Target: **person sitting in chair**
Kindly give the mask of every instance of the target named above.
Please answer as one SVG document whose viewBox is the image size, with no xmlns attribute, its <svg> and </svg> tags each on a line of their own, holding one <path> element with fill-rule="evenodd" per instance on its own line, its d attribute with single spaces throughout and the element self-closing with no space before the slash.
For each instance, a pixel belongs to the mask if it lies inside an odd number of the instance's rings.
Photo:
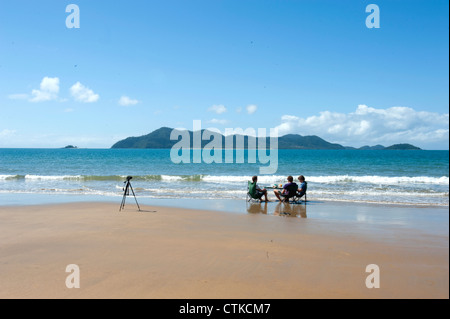
<svg viewBox="0 0 450 319">
<path fill-rule="evenodd" d="M 288 201 L 290 200 L 288 199 L 296 195 L 295 194 L 298 188 L 298 185 L 295 183 L 293 183 L 293 177 L 291 176 L 289 176 L 287 177 L 288 183 L 283 186 L 283 190 L 282 191 L 276 190 L 274 190 L 274 193 L 277 198 L 280 202 L 282 201 L 281 197 L 284 197 L 285 200 Z"/>
<path fill-rule="evenodd" d="M 307 190 L 307 182 L 305 181 L 305 177 L 302 175 L 301 174 L 298 178 L 298 179 L 300 183 L 299 187 L 297 193 L 298 191 L 297 195 L 299 199 L 305 195 Z"/>
<path fill-rule="evenodd" d="M 252 183 L 249 184 L 249 193 L 253 199 L 259 199 L 262 201 L 264 201 L 260 198 L 262 198 L 263 195 L 265 198 L 264 202 L 269 202 L 267 191 L 265 188 L 261 189 L 257 184 L 258 177 L 257 176 L 253 176 L 252 179 Z"/>
</svg>

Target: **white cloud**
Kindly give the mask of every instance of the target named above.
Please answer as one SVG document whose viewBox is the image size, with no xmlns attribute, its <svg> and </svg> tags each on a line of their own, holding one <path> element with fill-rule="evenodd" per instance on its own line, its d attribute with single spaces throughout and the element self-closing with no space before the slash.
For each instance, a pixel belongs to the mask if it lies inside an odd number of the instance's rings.
<svg viewBox="0 0 450 319">
<path fill-rule="evenodd" d="M 60 90 L 60 79 L 57 77 L 52 78 L 48 77 L 44 77 L 40 84 L 40 88 L 32 90 L 31 94 L 11 94 L 7 97 L 12 100 L 27 100 L 35 103 L 40 102 L 51 101 L 66 102 L 69 100 L 66 98 L 59 98 L 58 94 Z M 83 85 L 79 81 L 70 88 L 71 95 L 78 101 L 86 103 L 95 102 L 99 99 L 99 95 L 94 93 L 93 91 Z M 134 100 L 129 100 L 132 102 Z"/>
<path fill-rule="evenodd" d="M 252 114 L 256 112 L 257 110 L 257 106 L 255 105 L 248 105 L 246 108 L 248 114 Z"/>
<path fill-rule="evenodd" d="M 12 94 L 8 95 L 8 98 L 12 100 L 26 100 L 30 97 L 29 96 L 28 94 Z"/>
<path fill-rule="evenodd" d="M 99 97 L 99 95 L 94 93 L 92 90 L 86 87 L 82 84 L 80 82 L 76 82 L 70 89 L 71 94 L 75 99 L 77 101 L 85 103 L 90 103 L 98 101 Z"/>
<path fill-rule="evenodd" d="M 28 100 L 31 102 L 42 102 L 46 101 L 57 100 L 58 99 L 59 87 L 59 78 L 57 77 L 54 78 L 44 77 L 40 84 L 40 89 L 33 89 L 31 93 L 32 97 L 32 98 Z"/>
<path fill-rule="evenodd" d="M 215 124 L 219 124 L 223 125 L 227 123 L 228 121 L 224 119 L 218 119 L 214 118 L 212 119 L 207 123 Z"/>
<path fill-rule="evenodd" d="M 386 146 L 398 143 L 410 143 L 418 146 L 429 147 L 448 145 L 449 135 L 449 114 L 442 114 L 420 111 L 407 107 L 393 107 L 385 109 L 372 108 L 365 105 L 359 105 L 355 111 L 347 114 L 327 111 L 321 112 L 317 115 L 303 118 L 292 115 L 284 115 L 281 119 L 281 123 L 278 127 L 280 135 L 291 133 L 296 133 L 304 135 L 317 135 L 329 141 L 351 146 L 357 146 L 381 144 Z"/>
<path fill-rule="evenodd" d="M 242 111 L 242 107 L 240 107 L 236 109 L 237 114 L 238 113 L 241 113 Z"/>
<path fill-rule="evenodd" d="M 223 105 L 215 105 L 211 106 L 208 110 L 208 111 L 218 113 L 216 114 L 221 114 L 226 112 L 227 110 L 225 106 Z"/>
<path fill-rule="evenodd" d="M 128 106 L 135 105 L 139 103 L 139 101 L 135 99 L 131 99 L 130 97 L 126 96 L 121 96 L 118 102 L 120 106 Z"/>
<path fill-rule="evenodd" d="M 17 131 L 8 129 L 4 129 L 0 131 L 0 138 L 6 138 L 10 137 L 16 133 L 16 132 Z"/>
</svg>

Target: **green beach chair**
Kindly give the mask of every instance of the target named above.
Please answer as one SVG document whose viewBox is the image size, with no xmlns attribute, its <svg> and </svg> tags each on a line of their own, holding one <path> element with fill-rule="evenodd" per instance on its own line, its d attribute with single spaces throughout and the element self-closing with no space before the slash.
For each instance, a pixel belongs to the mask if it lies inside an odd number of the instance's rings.
<svg viewBox="0 0 450 319">
<path fill-rule="evenodd" d="M 247 202 L 249 202 L 252 200 L 257 200 L 261 201 L 263 194 L 257 191 L 256 188 L 256 183 L 249 181 L 248 180 L 247 198 Z"/>
</svg>

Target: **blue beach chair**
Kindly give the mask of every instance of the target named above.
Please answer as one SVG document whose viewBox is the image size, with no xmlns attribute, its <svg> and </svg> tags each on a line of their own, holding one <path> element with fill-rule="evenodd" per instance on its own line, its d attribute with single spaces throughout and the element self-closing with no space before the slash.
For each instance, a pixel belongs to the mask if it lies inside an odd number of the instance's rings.
<svg viewBox="0 0 450 319">
<path fill-rule="evenodd" d="M 293 198 L 293 203 L 299 203 L 301 202 L 301 198 L 304 197 L 304 201 L 306 204 L 307 200 L 307 193 L 306 195 L 307 189 L 307 183 L 305 180 L 305 188 L 303 192 L 296 191 L 295 196 Z"/>
</svg>

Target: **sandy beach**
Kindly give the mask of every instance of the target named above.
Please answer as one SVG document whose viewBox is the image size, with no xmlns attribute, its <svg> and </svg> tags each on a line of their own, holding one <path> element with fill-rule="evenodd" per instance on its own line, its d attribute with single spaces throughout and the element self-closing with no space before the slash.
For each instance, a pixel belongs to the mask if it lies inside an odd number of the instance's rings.
<svg viewBox="0 0 450 319">
<path fill-rule="evenodd" d="M 268 205 L 274 211 L 268 214 L 257 204 L 241 214 L 214 211 L 142 205 L 142 213 L 131 204 L 119 213 L 118 204 L 97 202 L 26 206 L 0 206 L 0 298 L 449 298 L 449 263 L 448 230 L 443 232 L 423 231 L 397 224 L 370 223 L 364 220 L 354 221 L 313 218 L 322 214 L 340 214 L 358 207 L 370 215 L 377 216 L 377 210 L 394 217 L 398 207 L 383 207 L 367 205 L 327 203 L 302 207 L 290 212 L 274 203 Z M 367 289 L 366 284 L 366 267 L 370 264 L 377 264 L 380 270 L 380 288 Z M 80 289 L 67 289 L 65 282 L 70 274 L 65 272 L 68 264 L 77 264 L 80 270 Z M 437 208 L 421 208 L 424 215 L 434 212 Z M 440 212 L 448 212 L 448 208 L 440 208 Z"/>
</svg>

